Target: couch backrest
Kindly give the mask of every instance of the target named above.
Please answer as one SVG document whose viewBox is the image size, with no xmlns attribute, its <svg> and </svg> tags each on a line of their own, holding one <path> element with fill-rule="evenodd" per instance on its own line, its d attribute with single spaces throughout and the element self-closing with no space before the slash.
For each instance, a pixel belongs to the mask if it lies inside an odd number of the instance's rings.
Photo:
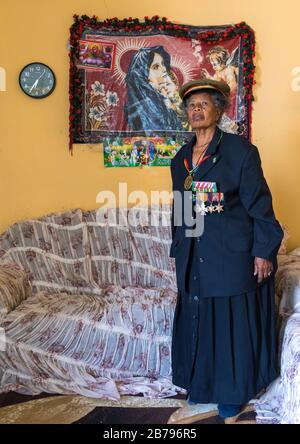
<svg viewBox="0 0 300 444">
<path fill-rule="evenodd" d="M 55 292 L 65 291 L 72 293 L 98 293 L 102 287 L 111 284 L 127 286 L 157 287 L 162 288 L 175 286 L 174 261 L 168 257 L 171 242 L 170 219 L 170 205 L 161 207 L 154 207 L 125 210 L 112 209 L 85 211 L 78 209 L 62 213 L 54 213 L 38 219 L 28 220 L 14 224 L 0 236 L 0 261 L 12 260 L 23 267 L 32 283 L 34 292 L 44 290 Z M 125 223 L 127 219 L 138 221 L 135 225 Z M 152 221 L 158 222 L 156 227 Z"/>
</svg>

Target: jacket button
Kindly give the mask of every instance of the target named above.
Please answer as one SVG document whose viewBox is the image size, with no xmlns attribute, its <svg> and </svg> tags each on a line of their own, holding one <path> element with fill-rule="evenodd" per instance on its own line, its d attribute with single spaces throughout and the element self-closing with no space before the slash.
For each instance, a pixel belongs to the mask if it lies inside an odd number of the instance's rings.
<svg viewBox="0 0 300 444">
<path fill-rule="evenodd" d="M 194 300 L 197 301 L 199 300 L 198 296 L 194 296 Z"/>
<path fill-rule="evenodd" d="M 201 241 L 201 237 L 197 237 L 196 239 L 198 243 L 199 242 Z"/>
<path fill-rule="evenodd" d="M 193 278 L 196 282 L 197 279 L 197 276 L 195 275 L 194 274 Z"/>
<path fill-rule="evenodd" d="M 204 262 L 204 258 L 200 257 L 199 259 L 200 263 L 203 263 Z"/>
</svg>

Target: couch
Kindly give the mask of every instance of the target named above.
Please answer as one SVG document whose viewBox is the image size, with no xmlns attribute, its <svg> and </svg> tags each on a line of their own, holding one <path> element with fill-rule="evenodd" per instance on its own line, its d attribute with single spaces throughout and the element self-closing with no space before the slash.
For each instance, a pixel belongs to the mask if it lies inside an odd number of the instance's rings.
<svg viewBox="0 0 300 444">
<path fill-rule="evenodd" d="M 16 223 L 0 236 L 0 322 L 3 352 L 0 351 L 0 392 L 14 391 L 25 394 L 37 394 L 41 392 L 72 394 L 119 399 L 120 395 L 141 393 L 149 397 L 168 397 L 176 394 L 181 390 L 172 384 L 170 359 L 172 322 L 176 301 L 176 284 L 173 260 L 168 257 L 171 240 L 170 225 L 170 206 L 135 210 L 103 210 L 100 217 L 99 211 L 84 211 L 80 209 Z M 135 216 L 136 226 L 123 223 L 128 215 Z M 151 223 L 150 216 L 162 219 L 157 225 Z M 115 224 L 115 217 L 123 217 L 122 225 Z"/>
</svg>

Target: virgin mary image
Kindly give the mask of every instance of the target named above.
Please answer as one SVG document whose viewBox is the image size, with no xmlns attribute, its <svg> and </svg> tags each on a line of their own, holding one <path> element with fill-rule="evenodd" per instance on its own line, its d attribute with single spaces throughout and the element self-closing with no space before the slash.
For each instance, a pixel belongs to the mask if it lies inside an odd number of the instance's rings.
<svg viewBox="0 0 300 444">
<path fill-rule="evenodd" d="M 171 70 L 170 61 L 170 56 L 162 46 L 154 46 L 147 48 L 142 48 L 133 56 L 126 76 L 127 94 L 127 102 L 125 106 L 125 111 L 129 130 L 138 131 L 157 130 L 166 131 L 170 130 L 175 131 L 183 131 L 182 120 L 184 117 L 183 107 L 178 92 L 178 88 L 175 77 Z"/>
</svg>

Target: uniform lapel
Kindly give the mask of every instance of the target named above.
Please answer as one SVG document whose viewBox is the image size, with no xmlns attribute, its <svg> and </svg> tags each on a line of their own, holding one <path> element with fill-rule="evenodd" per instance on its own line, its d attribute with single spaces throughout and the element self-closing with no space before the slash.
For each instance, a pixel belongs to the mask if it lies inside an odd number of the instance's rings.
<svg viewBox="0 0 300 444">
<path fill-rule="evenodd" d="M 216 165 L 219 160 L 221 156 L 219 152 L 218 153 L 218 149 L 220 142 L 220 138 L 222 138 L 222 131 L 217 127 L 214 135 L 212 140 L 209 145 L 209 146 L 205 155 L 210 155 L 209 159 L 205 160 L 200 166 L 199 168 L 196 172 L 194 176 L 194 180 L 195 179 L 198 181 L 204 177 L 208 172 L 208 171 Z M 192 150 L 191 151 L 190 149 L 191 153 L 190 155 L 192 159 Z"/>
</svg>

